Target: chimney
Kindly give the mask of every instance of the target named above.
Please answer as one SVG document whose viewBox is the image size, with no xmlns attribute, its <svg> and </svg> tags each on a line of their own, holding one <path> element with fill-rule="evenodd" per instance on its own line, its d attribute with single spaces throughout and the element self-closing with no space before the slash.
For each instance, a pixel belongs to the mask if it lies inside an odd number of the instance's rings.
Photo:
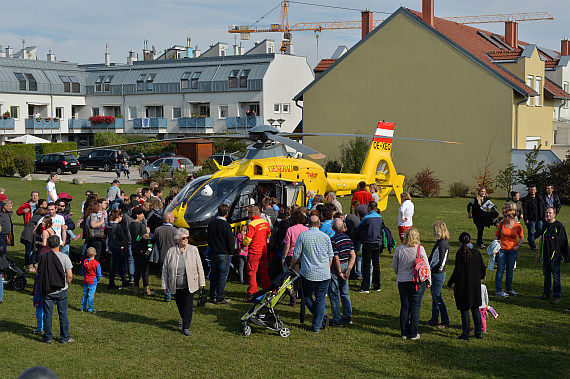
<svg viewBox="0 0 570 379">
<path fill-rule="evenodd" d="M 364 10 L 366 11 L 362 11 L 362 38 L 366 37 L 373 29 L 373 13 L 368 10 Z"/>
<path fill-rule="evenodd" d="M 0 44 L 0 58 L 6 57 L 6 55 L 5 51 L 2 50 L 2 46 Z"/>
<path fill-rule="evenodd" d="M 515 49 L 518 49 L 518 23 L 515 22 L 511 20 L 512 21 L 506 21 L 505 24 L 505 43 L 511 47 Z"/>
<path fill-rule="evenodd" d="M 570 55 L 570 40 L 566 39 L 565 39 L 561 41 L 561 55 L 564 56 Z"/>
<path fill-rule="evenodd" d="M 13 58 L 13 50 L 12 48 L 8 46 L 5 50 L 6 52 L 6 57 Z"/>
<path fill-rule="evenodd" d="M 434 0 L 422 0 L 422 20 L 426 23 L 432 27 L 434 27 Z"/>
<path fill-rule="evenodd" d="M 198 48 L 198 45 L 196 45 L 194 50 L 193 53 L 193 57 L 195 58 L 199 58 L 201 54 L 201 52 Z"/>
<path fill-rule="evenodd" d="M 151 56 L 151 52 L 148 47 L 148 40 L 144 40 L 143 55 L 143 60 L 146 61 L 152 60 Z"/>
<path fill-rule="evenodd" d="M 55 55 L 51 53 L 51 51 L 50 49 L 47 55 L 47 60 L 48 62 L 52 62 L 56 61 L 56 59 Z"/>
<path fill-rule="evenodd" d="M 131 50 L 130 52 L 129 50 L 129 54 L 127 58 L 127 64 L 129 65 L 133 65 L 133 61 L 134 62 L 138 60 L 138 58 L 135 52 L 136 51 Z"/>
<path fill-rule="evenodd" d="M 110 66 L 110 53 L 108 51 L 108 44 L 106 44 L 105 59 L 105 66 Z"/>
</svg>

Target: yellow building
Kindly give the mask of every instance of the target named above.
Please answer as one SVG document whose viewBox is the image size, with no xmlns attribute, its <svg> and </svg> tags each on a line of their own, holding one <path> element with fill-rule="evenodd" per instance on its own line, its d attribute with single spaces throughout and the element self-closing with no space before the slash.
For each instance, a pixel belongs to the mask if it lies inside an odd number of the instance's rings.
<svg viewBox="0 0 570 379">
<path fill-rule="evenodd" d="M 394 140 L 393 160 L 398 171 L 410 177 L 427 166 L 444 182 L 442 189 L 445 194 L 450 184 L 457 181 L 470 185 L 476 184 L 473 176 L 483 172 L 486 164 L 493 174 L 511 164 L 515 151 L 541 144 L 543 150 L 549 150 L 553 140 L 553 99 L 570 98 L 566 92 L 545 77 L 545 64 L 550 58 L 534 45 L 528 45 L 518 40 L 517 23 L 506 23 L 506 37 L 499 36 L 486 31 L 433 17 L 433 0 L 431 9 L 421 13 L 401 8 L 368 34 L 296 96 L 295 100 L 303 102 L 303 132 L 358 133 L 373 134 L 378 121 L 396 122 L 394 137 L 405 137 L 459 141 L 462 145 L 446 145 L 437 143 Z M 350 138 L 329 140 L 320 137 L 305 137 L 303 142 L 327 155 L 328 159 L 339 158 L 339 146 Z"/>
</svg>

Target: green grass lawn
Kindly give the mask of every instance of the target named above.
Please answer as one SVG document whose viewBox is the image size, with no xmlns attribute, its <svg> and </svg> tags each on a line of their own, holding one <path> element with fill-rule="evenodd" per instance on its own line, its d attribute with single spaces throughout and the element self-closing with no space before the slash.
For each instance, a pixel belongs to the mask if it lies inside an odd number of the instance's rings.
<svg viewBox="0 0 570 379">
<path fill-rule="evenodd" d="M 310 322 L 299 323 L 299 306 L 278 305 L 278 312 L 291 331 L 290 338 L 281 338 L 275 333 L 255 327 L 249 337 L 242 336 L 239 319 L 249 306 L 239 301 L 246 295 L 246 287 L 231 279 L 226 288 L 228 298 L 237 300 L 230 305 L 195 307 L 190 338 L 178 333 L 179 317 L 175 303 L 165 304 L 160 296 L 136 297 L 128 290 L 108 292 L 106 277 L 98 288 L 95 298 L 96 315 L 81 313 L 82 281 L 79 267 L 74 267 L 74 280 L 69 290 L 70 302 L 69 315 L 71 336 L 76 340 L 72 345 L 40 344 L 40 337 L 31 333 L 35 325 L 35 311 L 32 305 L 31 278 L 25 291 L 16 292 L 7 287 L 0 310 L 0 377 L 12 378 L 31 365 L 47 365 L 63 378 L 90 377 L 98 378 L 179 377 L 516 377 L 570 377 L 569 352 L 570 314 L 563 309 L 570 306 L 567 294 L 570 283 L 567 265 L 562 267 L 563 301 L 558 304 L 536 300 L 542 293 L 542 270 L 527 245 L 523 245 L 514 277 L 514 288 L 521 296 L 501 299 L 490 296 L 490 303 L 499 313 L 498 319 L 488 319 L 488 331 L 481 340 L 461 341 L 453 339 L 460 334 L 461 323 L 451 291 L 443 290 L 451 320 L 452 328 L 441 330 L 425 324 L 431 315 L 431 296 L 427 290 L 423 302 L 420 327 L 421 339 L 416 341 L 401 340 L 399 329 L 399 298 L 390 256 L 386 251 L 380 256 L 382 292 L 356 293 L 359 282 L 350 282 L 355 325 L 342 328 L 329 328 L 316 335 L 310 332 Z M 475 236 L 476 228 L 466 216 L 467 199 L 413 199 L 415 206 L 414 224 L 420 232 L 428 254 L 434 243 L 430 227 L 434 220 L 445 221 L 450 231 L 452 252 L 448 267 L 448 280 L 453 269 L 458 234 L 465 230 Z M 0 185 L 14 201 L 14 211 L 35 188 L 45 197 L 45 181 L 31 182 L 2 178 Z M 74 195 L 73 210 L 77 216 L 87 188 L 103 195 L 108 184 L 75 185 L 59 182 L 57 189 Z M 393 232 L 397 232 L 397 201 L 393 197 L 382 217 Z M 19 244 L 9 250 L 9 254 L 23 268 L 23 247 Z M 570 207 L 562 207 L 560 220 L 570 228 Z M 17 241 L 23 227 L 22 217 L 13 215 Z M 485 282 L 491 295 L 494 291 L 494 272 L 489 271 Z M 158 292 L 160 283 L 157 269 L 151 274 L 151 287 Z M 493 230 L 485 229 L 485 242 L 492 240 Z M 54 318 L 54 343 L 59 333 L 58 321 Z M 129 194 L 137 186 L 121 185 Z M 348 198 L 342 198 L 343 207 L 348 207 Z"/>
</svg>

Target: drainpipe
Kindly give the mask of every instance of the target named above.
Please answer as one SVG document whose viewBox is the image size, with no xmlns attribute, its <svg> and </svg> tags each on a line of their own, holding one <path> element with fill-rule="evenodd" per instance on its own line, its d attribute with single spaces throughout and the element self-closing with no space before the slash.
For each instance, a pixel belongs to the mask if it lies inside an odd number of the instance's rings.
<svg viewBox="0 0 570 379">
<path fill-rule="evenodd" d="M 126 100 L 124 92 L 124 81 L 125 83 L 127 77 L 129 77 L 132 70 L 133 69 L 129 69 L 128 73 L 125 76 L 121 84 L 121 91 L 123 103 L 122 109 L 123 107 L 123 134 L 126 134 L 126 126 L 128 119 L 128 112 L 129 110 L 125 108 L 126 104 Z"/>
<path fill-rule="evenodd" d="M 528 94 L 524 99 L 516 103 L 516 119 L 515 142 L 515 149 L 519 150 L 518 149 L 518 140 L 519 120 L 519 108 L 520 104 L 527 102 L 529 98 Z"/>
<path fill-rule="evenodd" d="M 561 105 L 558 107 L 559 109 L 557 120 L 558 121 L 562 120 L 561 119 L 561 110 L 564 105 L 565 101 L 566 100 L 562 100 Z"/>
</svg>

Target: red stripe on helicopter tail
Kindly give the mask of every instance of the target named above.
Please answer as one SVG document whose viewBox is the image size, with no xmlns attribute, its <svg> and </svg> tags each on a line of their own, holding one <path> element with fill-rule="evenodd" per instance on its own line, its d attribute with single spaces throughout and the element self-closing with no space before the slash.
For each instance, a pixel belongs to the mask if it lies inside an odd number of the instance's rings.
<svg viewBox="0 0 570 379">
<path fill-rule="evenodd" d="M 376 130 L 374 139 L 372 140 L 375 142 L 392 143 L 392 139 L 394 132 L 395 123 L 379 122 Z"/>
<path fill-rule="evenodd" d="M 392 138 L 376 137 L 372 140 L 375 142 L 391 143 L 393 142 Z"/>
<path fill-rule="evenodd" d="M 393 132 L 395 125 L 395 123 L 381 122 L 379 122 L 377 128 L 380 129 L 392 130 Z"/>
</svg>

